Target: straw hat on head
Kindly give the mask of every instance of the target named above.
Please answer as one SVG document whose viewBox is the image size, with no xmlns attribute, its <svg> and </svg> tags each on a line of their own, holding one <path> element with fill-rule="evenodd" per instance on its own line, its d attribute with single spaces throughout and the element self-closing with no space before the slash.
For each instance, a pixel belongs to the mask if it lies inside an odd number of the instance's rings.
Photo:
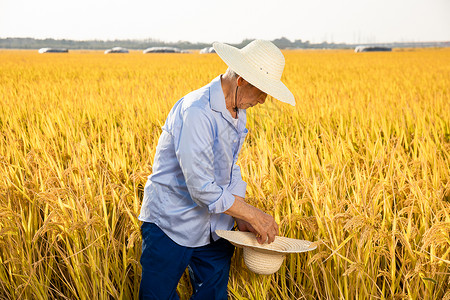
<svg viewBox="0 0 450 300">
<path fill-rule="evenodd" d="M 217 42 L 212 44 L 216 52 L 221 58 L 230 68 L 247 81 L 262 91 L 281 101 L 295 106 L 295 100 L 293 95 L 285 85 L 281 82 L 281 78 L 285 64 L 284 56 L 281 52 L 272 42 L 263 40 L 254 40 L 242 49 L 239 49 L 229 45 Z"/>
<path fill-rule="evenodd" d="M 308 241 L 276 236 L 274 241 L 270 244 L 259 244 L 254 233 L 249 232 L 233 231 L 221 230 L 217 230 L 215 231 L 218 236 L 228 240 L 237 247 L 243 248 L 244 256 L 244 261 L 247 267 L 252 271 L 258 274 L 269 275 L 278 271 L 287 253 L 298 253 L 310 251 L 317 248 L 313 243 Z"/>
</svg>

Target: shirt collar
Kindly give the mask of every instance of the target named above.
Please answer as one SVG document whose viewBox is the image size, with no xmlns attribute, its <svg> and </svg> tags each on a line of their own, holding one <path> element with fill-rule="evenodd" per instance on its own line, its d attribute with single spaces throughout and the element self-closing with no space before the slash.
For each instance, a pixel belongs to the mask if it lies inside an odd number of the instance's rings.
<svg viewBox="0 0 450 300">
<path fill-rule="evenodd" d="M 211 109 L 212 109 L 223 114 L 225 114 L 227 110 L 226 107 L 225 96 L 224 96 L 221 84 L 221 75 L 220 75 L 214 79 L 210 84 L 210 103 Z"/>
<path fill-rule="evenodd" d="M 221 74 L 211 81 L 210 86 L 210 106 L 212 110 L 216 111 L 221 113 L 222 117 L 226 119 L 234 128 L 233 119 L 230 113 L 226 107 L 225 97 L 222 89 L 221 80 Z M 246 121 L 246 109 L 239 109 L 238 131 L 242 131 L 244 129 Z"/>
</svg>

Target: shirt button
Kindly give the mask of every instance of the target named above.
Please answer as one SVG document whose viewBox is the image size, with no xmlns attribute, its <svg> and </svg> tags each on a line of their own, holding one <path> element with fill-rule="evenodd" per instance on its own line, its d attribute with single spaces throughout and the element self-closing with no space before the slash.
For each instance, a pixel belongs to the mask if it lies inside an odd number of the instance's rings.
<svg viewBox="0 0 450 300">
<path fill-rule="evenodd" d="M 238 140 L 234 139 L 233 142 L 236 143 L 237 141 Z"/>
</svg>

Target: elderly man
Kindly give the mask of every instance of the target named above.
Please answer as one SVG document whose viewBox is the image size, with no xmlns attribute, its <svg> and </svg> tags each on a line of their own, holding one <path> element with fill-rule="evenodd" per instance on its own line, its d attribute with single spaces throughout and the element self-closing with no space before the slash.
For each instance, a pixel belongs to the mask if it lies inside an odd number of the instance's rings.
<svg viewBox="0 0 450 300">
<path fill-rule="evenodd" d="M 143 242 L 141 259 L 142 275 L 139 295 L 141 299 L 177 299 L 176 287 L 187 266 L 189 272 L 195 299 L 227 299 L 227 287 L 230 263 L 235 248 L 227 241 L 219 238 L 214 231 L 218 229 L 232 230 L 235 222 L 240 231 L 250 231 L 256 234 L 260 243 L 271 243 L 278 233 L 278 226 L 273 217 L 245 202 L 246 183 L 242 179 L 240 169 L 236 162 L 247 132 L 246 125 L 246 109 L 265 102 L 267 94 L 281 101 L 295 105 L 294 96 L 280 80 L 284 67 L 284 58 L 280 50 L 269 41 L 255 40 L 242 49 L 219 43 L 213 43 L 216 52 L 229 67 L 226 72 L 213 80 L 207 85 L 181 98 L 171 110 L 162 129 L 155 155 L 152 174 L 147 181 L 139 220 L 144 222 L 141 229 Z"/>
</svg>

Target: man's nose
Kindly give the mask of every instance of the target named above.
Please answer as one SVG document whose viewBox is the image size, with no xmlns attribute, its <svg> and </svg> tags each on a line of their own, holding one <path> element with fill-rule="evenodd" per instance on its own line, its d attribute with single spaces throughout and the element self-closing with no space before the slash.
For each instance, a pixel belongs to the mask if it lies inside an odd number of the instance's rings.
<svg viewBox="0 0 450 300">
<path fill-rule="evenodd" d="M 265 102 L 267 95 L 263 95 L 265 96 L 260 97 L 258 101 L 260 104 L 266 103 Z"/>
</svg>

